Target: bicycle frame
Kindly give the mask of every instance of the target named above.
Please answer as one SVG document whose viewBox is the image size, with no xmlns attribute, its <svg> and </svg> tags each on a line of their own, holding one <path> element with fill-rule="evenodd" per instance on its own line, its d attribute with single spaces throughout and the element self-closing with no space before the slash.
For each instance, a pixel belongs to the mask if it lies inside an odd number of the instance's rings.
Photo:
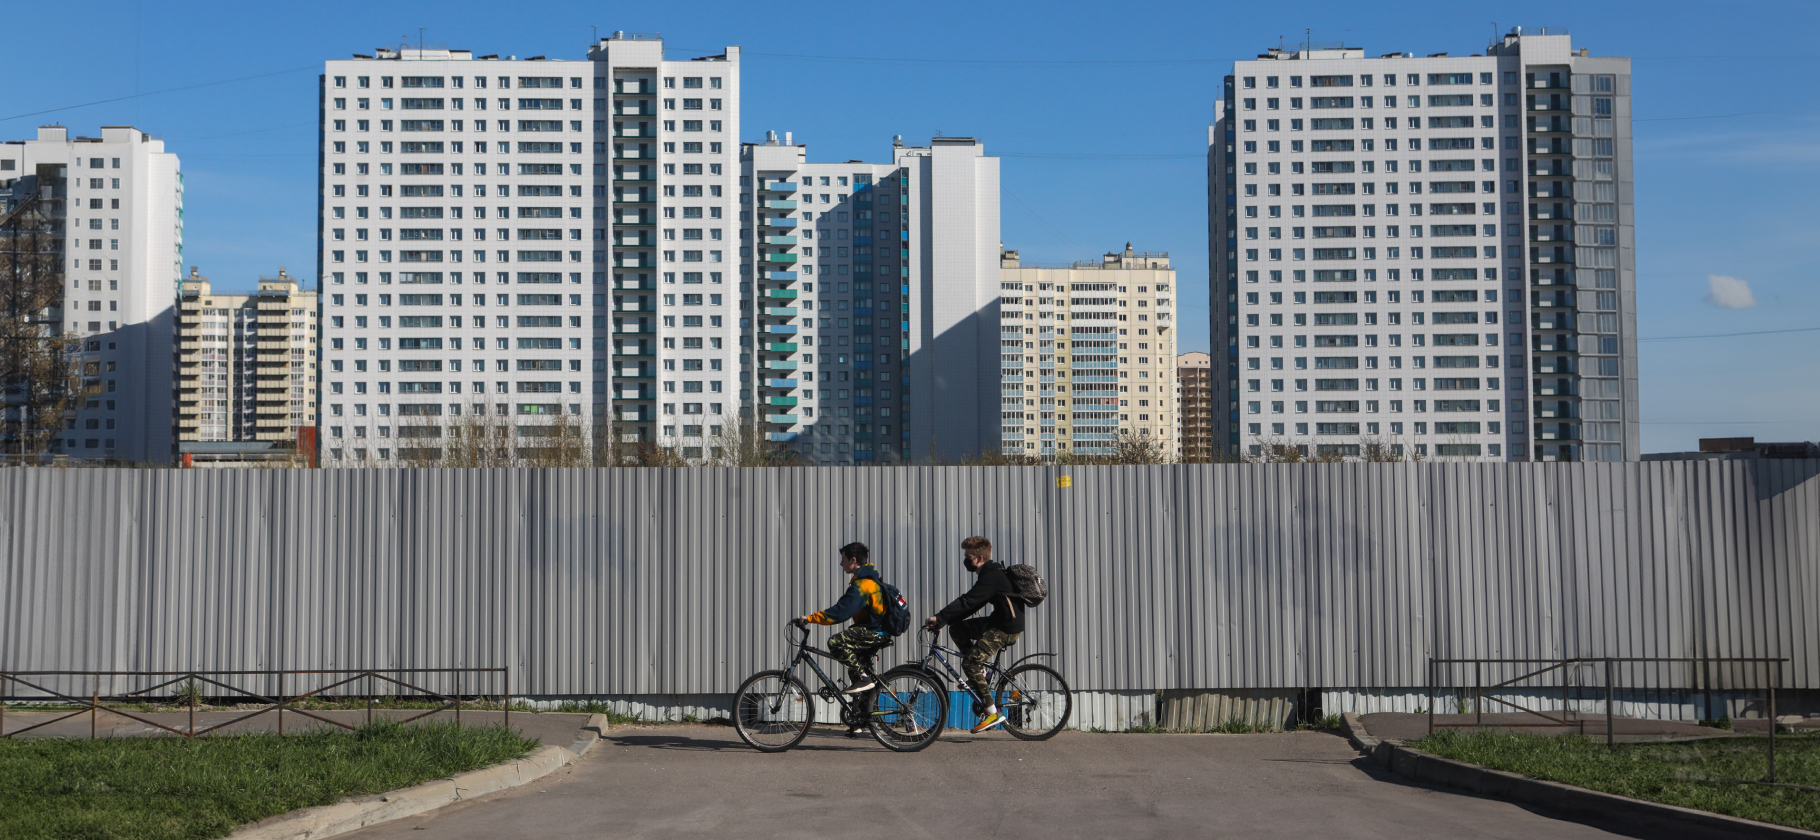
<svg viewBox="0 0 1820 840">
<path fill-rule="evenodd" d="M 801 628 L 802 635 L 796 644 L 796 651 L 780 671 L 795 676 L 798 666 L 805 664 L 814 672 L 821 682 L 822 688 L 819 694 L 824 697 L 833 699 L 843 710 L 843 721 L 854 713 L 854 707 L 850 701 L 859 701 L 867 695 L 847 695 L 843 693 L 836 682 L 816 663 L 814 656 L 819 656 L 830 660 L 839 661 L 836 657 L 828 651 L 810 646 L 808 642 L 810 634 L 808 628 Z M 871 711 L 862 706 L 861 711 L 870 716 Z M 809 681 L 802 680 L 806 687 Z"/>
<path fill-rule="evenodd" d="M 939 663 L 953 681 L 960 686 L 977 701 L 984 703 L 991 702 L 990 698 L 980 697 L 966 680 L 964 674 L 956 670 L 946 654 L 951 654 L 958 659 L 963 656 L 959 651 L 941 646 L 939 631 L 931 632 L 931 639 L 927 653 L 916 665 L 924 671 L 934 672 L 929 663 L 933 660 Z M 999 663 L 1003 654 L 1002 650 L 992 662 L 984 663 L 987 686 L 991 685 L 1002 674 L 1007 674 L 1025 661 L 1039 657 L 1052 657 L 1058 654 L 1045 652 L 1033 653 L 1016 659 L 1008 666 L 1001 667 Z"/>
</svg>

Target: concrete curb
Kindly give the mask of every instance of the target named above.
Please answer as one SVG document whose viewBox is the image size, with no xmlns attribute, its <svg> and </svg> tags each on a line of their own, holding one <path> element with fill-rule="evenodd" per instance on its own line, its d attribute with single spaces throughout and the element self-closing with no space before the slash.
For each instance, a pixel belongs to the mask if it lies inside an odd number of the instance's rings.
<svg viewBox="0 0 1820 840">
<path fill-rule="evenodd" d="M 230 840 L 319 840 L 397 819 L 421 814 L 444 806 L 535 781 L 571 763 L 589 751 L 607 731 L 608 723 L 604 714 L 591 715 L 581 737 L 568 748 L 545 745 L 524 758 L 387 793 L 351 799 L 330 805 L 301 809 L 240 828 L 230 835 Z"/>
<path fill-rule="evenodd" d="M 1356 749 L 1392 773 L 1427 782 L 1548 809 L 1611 820 L 1664 822 L 1680 826 L 1693 825 L 1727 837 L 1818 840 L 1820 833 L 1795 828 L 1631 798 L 1533 778 L 1429 754 L 1392 740 L 1381 741 L 1370 736 L 1355 713 L 1345 713 L 1342 717 L 1348 739 Z"/>
</svg>

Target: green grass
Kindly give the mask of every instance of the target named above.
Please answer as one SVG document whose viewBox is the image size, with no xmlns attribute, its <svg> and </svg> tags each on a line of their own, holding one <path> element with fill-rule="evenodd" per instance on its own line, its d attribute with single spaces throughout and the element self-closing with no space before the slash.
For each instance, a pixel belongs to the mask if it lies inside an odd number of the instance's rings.
<svg viewBox="0 0 1820 840">
<path fill-rule="evenodd" d="M 1738 783 L 1736 780 L 1763 781 L 1767 772 L 1766 737 L 1729 738 L 1670 744 L 1621 744 L 1608 748 L 1601 739 L 1566 736 L 1549 738 L 1524 734 L 1443 732 L 1415 742 L 1411 746 L 1448 758 L 1614 794 L 1812 830 L 1820 830 L 1820 792 L 1810 788 L 1820 788 L 1820 735 L 1793 735 L 1777 737 L 1776 769 L 1778 783 L 1806 786 L 1810 789 Z"/>
<path fill-rule="evenodd" d="M 239 825 L 300 808 L 333 803 L 346 796 L 379 793 L 520 757 L 540 744 L 515 730 L 436 723 L 408 726 L 379 722 L 355 732 L 315 732 L 284 737 L 262 734 L 181 740 L 176 738 L 66 739 L 13 739 L 0 741 L 0 837 L 69 840 L 170 840 L 223 837 Z"/>
</svg>

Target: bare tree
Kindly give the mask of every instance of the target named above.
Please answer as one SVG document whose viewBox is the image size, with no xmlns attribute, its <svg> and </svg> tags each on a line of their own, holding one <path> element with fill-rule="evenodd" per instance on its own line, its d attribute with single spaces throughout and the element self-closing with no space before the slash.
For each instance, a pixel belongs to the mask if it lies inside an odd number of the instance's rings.
<svg viewBox="0 0 1820 840">
<path fill-rule="evenodd" d="M 56 205 L 64 200 L 53 193 L 63 180 L 49 177 L 54 168 L 41 166 L 39 174 L 15 179 L 12 192 L 0 206 L 0 349 L 0 386 L 4 391 L 7 433 L 6 452 L 23 456 L 42 453 L 63 425 L 63 415 L 85 391 L 77 354 L 81 344 L 75 337 L 61 335 L 61 309 L 65 278 L 62 222 L 56 218 Z M 99 391 L 99 370 L 96 366 L 93 389 Z"/>
</svg>

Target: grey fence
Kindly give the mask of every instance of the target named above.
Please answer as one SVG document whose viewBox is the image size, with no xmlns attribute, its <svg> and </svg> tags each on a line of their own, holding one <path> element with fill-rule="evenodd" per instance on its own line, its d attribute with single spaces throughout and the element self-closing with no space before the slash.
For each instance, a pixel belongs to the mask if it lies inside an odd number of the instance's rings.
<svg viewBox="0 0 1820 840">
<path fill-rule="evenodd" d="M 1105 692 L 1183 689 L 1385 688 L 1422 686 L 1428 657 L 1790 657 L 1787 686 L 1820 689 L 1820 461 L 1598 464 L 1332 464 L 994 468 L 146 471 L 22 469 L 0 471 L 0 669 L 225 670 L 508 666 L 514 692 L 542 696 L 722 693 L 783 655 L 782 622 L 832 602 L 843 586 L 834 549 L 851 539 L 871 543 L 881 569 L 925 615 L 966 586 L 957 545 L 969 533 L 991 536 L 1001 558 L 1039 565 L 1056 594 L 1034 614 L 1021 651 L 1052 650 L 1077 688 Z"/>
</svg>

